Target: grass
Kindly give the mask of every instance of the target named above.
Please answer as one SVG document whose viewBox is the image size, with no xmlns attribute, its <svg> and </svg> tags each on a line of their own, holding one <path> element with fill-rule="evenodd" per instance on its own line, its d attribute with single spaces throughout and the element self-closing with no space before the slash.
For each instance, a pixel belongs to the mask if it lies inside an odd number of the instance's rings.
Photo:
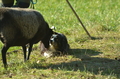
<svg viewBox="0 0 120 79">
<path fill-rule="evenodd" d="M 71 4 L 76 11 L 77 13 L 80 17 L 83 23 L 84 24 L 91 35 L 97 39 L 91 41 L 81 26 L 71 10 L 65 0 L 50 0 L 43 1 L 45 0 L 40 0 L 35 5 L 35 9 L 41 12 L 43 15 L 45 19 L 49 24 L 51 28 L 51 26 L 55 26 L 56 27 L 56 31 L 62 33 L 66 35 L 71 48 L 70 52 L 69 50 L 69 55 L 58 57 L 45 58 L 40 55 L 39 47 L 39 43 L 35 45 L 34 45 L 33 49 L 34 49 L 32 53 L 29 61 L 25 63 L 23 61 L 23 53 L 20 47 L 14 47 L 10 48 L 7 55 L 8 65 L 8 70 L 5 70 L 3 66 L 2 62 L 1 53 L 0 56 L 0 60 L 1 58 L 0 65 L 0 79 L 6 79 L 10 78 L 17 79 L 119 79 L 120 77 L 120 63 L 118 60 L 120 57 L 120 29 L 119 31 L 120 25 L 120 7 L 119 0 L 69 0 Z M 0 45 L 0 49 L 1 51 L 3 45 L 1 42 Z M 17 52 L 13 51 L 15 50 L 19 50 Z"/>
</svg>

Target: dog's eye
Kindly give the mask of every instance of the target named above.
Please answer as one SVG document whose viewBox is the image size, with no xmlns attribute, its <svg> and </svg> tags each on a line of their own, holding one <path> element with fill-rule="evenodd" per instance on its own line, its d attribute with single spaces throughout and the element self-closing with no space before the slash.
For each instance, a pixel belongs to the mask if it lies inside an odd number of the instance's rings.
<svg viewBox="0 0 120 79">
<path fill-rule="evenodd" d="M 50 37 L 53 38 L 53 36 Z"/>
<path fill-rule="evenodd" d="M 50 38 L 55 38 L 53 36 Z"/>
</svg>

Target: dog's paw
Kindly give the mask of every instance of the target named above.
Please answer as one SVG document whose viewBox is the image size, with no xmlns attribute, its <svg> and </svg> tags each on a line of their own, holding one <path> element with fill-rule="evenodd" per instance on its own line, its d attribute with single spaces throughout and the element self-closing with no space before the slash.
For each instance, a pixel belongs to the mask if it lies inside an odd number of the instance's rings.
<svg viewBox="0 0 120 79">
<path fill-rule="evenodd" d="M 53 53 L 50 51 L 45 51 L 43 54 L 44 57 L 48 58 L 53 56 Z"/>
</svg>

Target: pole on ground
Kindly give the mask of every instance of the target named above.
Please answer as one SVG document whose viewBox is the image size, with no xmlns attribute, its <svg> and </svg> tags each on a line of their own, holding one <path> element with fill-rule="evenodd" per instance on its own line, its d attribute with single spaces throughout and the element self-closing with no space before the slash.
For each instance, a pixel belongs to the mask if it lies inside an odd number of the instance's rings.
<svg viewBox="0 0 120 79">
<path fill-rule="evenodd" d="M 91 38 L 89 39 L 92 39 L 91 35 L 89 33 L 82 22 L 77 14 L 68 0 L 66 0 L 69 6 L 72 10 L 80 23 L 89 37 Z"/>
</svg>

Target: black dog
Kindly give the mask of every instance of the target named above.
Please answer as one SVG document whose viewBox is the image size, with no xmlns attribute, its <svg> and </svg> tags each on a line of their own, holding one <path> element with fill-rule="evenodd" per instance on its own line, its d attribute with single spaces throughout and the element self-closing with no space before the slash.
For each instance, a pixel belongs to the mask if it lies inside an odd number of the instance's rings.
<svg viewBox="0 0 120 79">
<path fill-rule="evenodd" d="M 47 49 L 45 48 L 42 42 L 41 43 L 40 45 L 41 53 L 43 56 L 48 57 L 59 55 L 63 55 L 67 54 L 69 49 L 69 45 L 67 39 L 65 35 L 60 33 L 54 33 L 51 37 L 49 41 L 49 48 Z"/>
</svg>

